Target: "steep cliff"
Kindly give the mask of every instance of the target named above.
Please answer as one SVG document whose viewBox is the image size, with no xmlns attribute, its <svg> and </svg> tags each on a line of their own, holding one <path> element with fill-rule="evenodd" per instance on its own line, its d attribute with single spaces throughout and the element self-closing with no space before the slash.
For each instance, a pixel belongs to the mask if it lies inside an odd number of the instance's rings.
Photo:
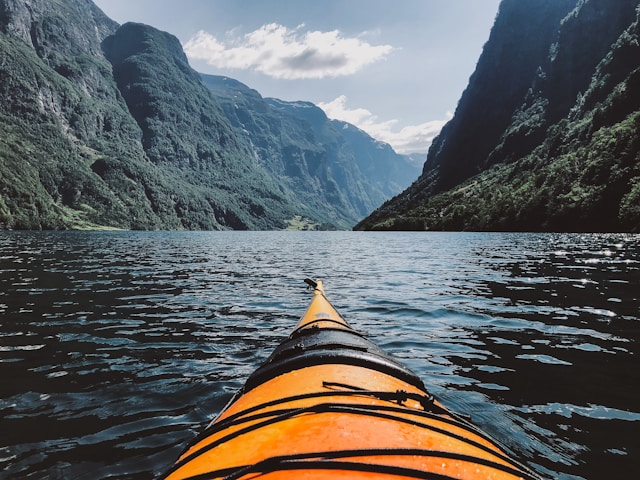
<svg viewBox="0 0 640 480">
<path fill-rule="evenodd" d="M 249 141 L 256 162 L 266 171 L 278 178 L 306 204 L 317 210 L 325 212 L 336 221 L 343 215 L 353 224 L 369 213 L 384 201 L 408 186 L 421 172 L 407 157 L 395 153 L 389 145 L 376 141 L 364 132 L 349 124 L 328 119 L 323 110 L 308 102 L 289 102 L 263 97 L 256 91 L 233 79 L 221 76 L 203 75 L 204 84 L 209 88 L 234 128 L 238 137 Z"/>
<path fill-rule="evenodd" d="M 113 65 L 113 75 L 129 111 L 142 132 L 142 147 L 151 164 L 177 182 L 179 189 L 160 189 L 149 194 L 155 209 L 169 215 L 176 213 L 186 228 L 217 228 L 250 229 L 281 228 L 285 226 L 284 220 L 296 214 L 293 200 L 280 191 L 278 183 L 264 171 L 256 167 L 247 144 L 237 137 L 220 107 L 201 81 L 200 75 L 191 68 L 179 42 L 174 36 L 145 25 L 129 23 L 124 25 L 104 40 L 103 47 L 106 57 Z"/>
<path fill-rule="evenodd" d="M 140 130 L 132 119 L 111 76 L 111 66 L 101 53 L 101 42 L 118 27 L 89 2 L 1 0 L 0 8 L 0 49 L 2 61 L 0 71 L 0 222 L 5 227 L 34 228 L 62 228 L 69 224 L 85 225 L 104 224 L 122 225 L 129 219 L 138 217 L 145 223 L 159 226 L 160 221 L 144 201 L 144 192 L 132 182 L 127 189 L 113 189 L 93 172 L 91 166 L 106 156 L 116 159 L 127 157 L 131 166 L 144 160 L 144 153 L 139 143 Z M 128 182 L 123 170 L 112 171 L 111 183 Z"/>
<path fill-rule="evenodd" d="M 388 197 L 404 188 L 401 173 L 404 158 L 382 149 L 370 159 L 383 170 L 388 167 L 390 181 L 380 183 L 364 170 L 353 152 L 374 139 L 349 139 L 324 116 L 322 129 L 329 129 L 333 147 L 305 118 L 292 112 L 298 108 L 276 100 L 266 101 L 256 91 L 256 101 L 246 101 L 242 113 L 228 107 L 231 98 L 204 85 L 201 75 L 191 69 L 176 37 L 145 25 L 131 23 L 120 26 L 109 19 L 89 0 L 0 0 L 0 228 L 251 229 L 287 228 L 294 221 L 308 228 L 348 228 Z M 253 131 L 247 119 L 240 121 L 237 115 L 256 119 Z M 304 163 L 308 171 L 295 173 Z M 243 86 L 243 95 L 251 90 Z"/>
<path fill-rule="evenodd" d="M 637 208 L 640 168 L 638 123 L 640 90 L 638 82 L 640 55 L 638 48 L 638 0 L 609 1 L 605 0 L 504 0 L 487 43 L 454 115 L 430 148 L 422 175 L 410 188 L 385 204 L 356 227 L 360 229 L 415 229 L 629 231 L 640 231 L 640 215 Z"/>
</svg>

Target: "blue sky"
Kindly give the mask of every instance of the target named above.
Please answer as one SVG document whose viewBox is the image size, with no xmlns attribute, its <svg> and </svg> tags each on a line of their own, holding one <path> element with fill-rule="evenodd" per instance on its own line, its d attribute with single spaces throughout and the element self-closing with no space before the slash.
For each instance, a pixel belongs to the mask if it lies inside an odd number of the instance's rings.
<svg viewBox="0 0 640 480">
<path fill-rule="evenodd" d="M 130 21 L 141 22 L 176 35 L 183 45 L 193 68 L 201 72 L 232 77 L 259 91 L 264 97 L 274 97 L 289 101 L 310 101 L 322 107 L 329 116 L 355 124 L 376 138 L 391 144 L 399 153 L 426 152 L 431 140 L 453 113 L 490 33 L 501 0 L 93 0 L 109 17 L 121 24 Z"/>
</svg>

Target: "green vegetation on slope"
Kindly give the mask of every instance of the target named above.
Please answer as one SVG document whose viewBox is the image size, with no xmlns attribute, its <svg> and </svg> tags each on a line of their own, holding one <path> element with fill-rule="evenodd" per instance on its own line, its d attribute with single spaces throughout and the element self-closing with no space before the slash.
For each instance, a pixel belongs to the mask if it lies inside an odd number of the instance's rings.
<svg viewBox="0 0 640 480">
<path fill-rule="evenodd" d="M 494 166 L 453 189 L 431 197 L 404 213 L 380 220 L 370 227 L 375 230 L 468 230 L 531 231 L 621 231 L 640 232 L 640 112 L 633 112 L 622 121 L 611 126 L 604 126 L 589 135 L 590 121 L 571 123 L 562 121 L 554 130 L 554 134 L 530 155 L 513 163 Z M 553 144 L 564 146 L 561 151 L 553 152 Z M 586 142 L 583 135 L 590 136 Z"/>
<path fill-rule="evenodd" d="M 283 188 L 290 190 L 299 204 L 305 206 L 317 216 L 321 212 L 324 219 L 339 228 L 350 228 L 354 223 L 394 194 L 409 185 L 410 180 L 417 178 L 419 171 L 409 160 L 393 151 L 389 146 L 376 141 L 362 131 L 346 123 L 329 120 L 322 110 L 309 102 L 287 102 L 262 97 L 258 92 L 235 80 L 222 76 L 203 75 L 203 81 L 210 90 L 236 132 L 237 137 L 247 139 L 257 164 L 279 181 Z M 298 213 L 309 216 L 308 212 L 302 210 Z"/>
<path fill-rule="evenodd" d="M 622 0 L 614 4 L 605 0 L 576 2 L 576 8 L 558 24 L 559 31 L 551 47 L 549 56 L 538 70 L 521 106 L 512 111 L 511 120 L 498 138 L 494 138 L 492 149 L 470 161 L 471 151 L 486 142 L 486 138 L 478 139 L 472 127 L 462 136 L 455 130 L 463 125 L 474 126 L 467 122 L 467 114 L 476 119 L 478 112 L 469 113 L 463 107 L 452 127 L 445 128 L 431 150 L 422 177 L 407 190 L 382 206 L 358 225 L 356 229 L 440 230 L 593 231 L 619 231 L 640 232 L 640 55 L 639 0 Z M 486 46 L 478 70 L 483 71 L 482 86 L 490 85 L 492 76 L 502 75 L 503 69 L 496 68 L 493 74 L 482 60 L 495 58 L 492 49 L 503 51 L 504 46 L 499 43 Z M 504 100 L 498 92 L 493 97 L 496 110 L 513 109 L 513 99 Z M 464 180 L 443 189 L 443 171 L 446 185 L 452 171 Z M 438 155 L 446 149 L 467 153 L 462 157 Z M 509 8 L 526 13 L 526 7 L 512 0 Z M 467 92 L 475 92 L 478 75 L 477 71 Z M 515 55 L 521 47 L 516 44 L 511 46 Z M 499 16 L 495 26 L 504 25 Z M 446 147 L 467 140 L 467 144 Z M 507 61 L 504 70 L 512 67 Z"/>
<path fill-rule="evenodd" d="M 256 93 L 254 102 L 243 85 L 244 111 L 220 107 L 230 105 L 236 92 L 222 91 L 215 96 L 189 64 L 177 38 L 140 23 L 119 26 L 104 15 L 90 0 L 0 0 L 0 217 L 0 228 L 25 229 L 105 228 L 142 229 L 218 229 L 349 228 L 384 199 L 357 167 L 354 158 L 328 151 L 305 118 L 272 107 Z M 331 141 L 348 147 L 349 142 L 335 134 Z M 320 128 L 330 129 L 328 118 Z"/>
</svg>

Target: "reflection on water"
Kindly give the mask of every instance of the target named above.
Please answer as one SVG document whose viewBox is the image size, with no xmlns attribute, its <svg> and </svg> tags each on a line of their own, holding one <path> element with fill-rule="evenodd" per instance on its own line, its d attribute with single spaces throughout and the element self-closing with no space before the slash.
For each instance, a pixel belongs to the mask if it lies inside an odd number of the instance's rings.
<svg viewBox="0 0 640 480">
<path fill-rule="evenodd" d="M 289 332 L 309 301 L 302 278 L 324 277 L 329 297 L 351 323 L 418 373 L 436 396 L 486 430 L 545 476 L 566 479 L 609 479 L 612 467 L 619 477 L 629 477 L 640 468 L 640 450 L 636 437 L 640 420 L 637 356 L 640 352 L 640 237 L 628 235 L 584 235 L 313 232 L 135 233 L 34 233 L 0 232 L 0 478 L 151 478 L 172 462 L 183 446 L 218 412 L 244 380 Z"/>
</svg>

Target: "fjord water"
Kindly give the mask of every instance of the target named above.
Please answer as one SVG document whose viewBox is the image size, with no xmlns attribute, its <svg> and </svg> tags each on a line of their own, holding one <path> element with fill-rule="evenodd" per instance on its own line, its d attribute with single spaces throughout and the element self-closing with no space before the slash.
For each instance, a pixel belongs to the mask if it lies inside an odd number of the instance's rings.
<svg viewBox="0 0 640 480">
<path fill-rule="evenodd" d="M 577 479 L 628 478 L 640 469 L 640 370 L 640 236 L 609 234 L 393 233 L 331 232 L 208 232 L 202 233 L 68 232 L 56 233 L 0 232 L 0 478 L 98 479 L 103 478 L 152 478 L 172 463 L 186 443 L 223 407 L 237 388 L 290 331 L 310 300 L 302 281 L 305 277 L 324 278 L 328 297 L 351 324 L 419 374 L 433 394 L 453 410 L 464 414 L 546 478 Z"/>
</svg>

